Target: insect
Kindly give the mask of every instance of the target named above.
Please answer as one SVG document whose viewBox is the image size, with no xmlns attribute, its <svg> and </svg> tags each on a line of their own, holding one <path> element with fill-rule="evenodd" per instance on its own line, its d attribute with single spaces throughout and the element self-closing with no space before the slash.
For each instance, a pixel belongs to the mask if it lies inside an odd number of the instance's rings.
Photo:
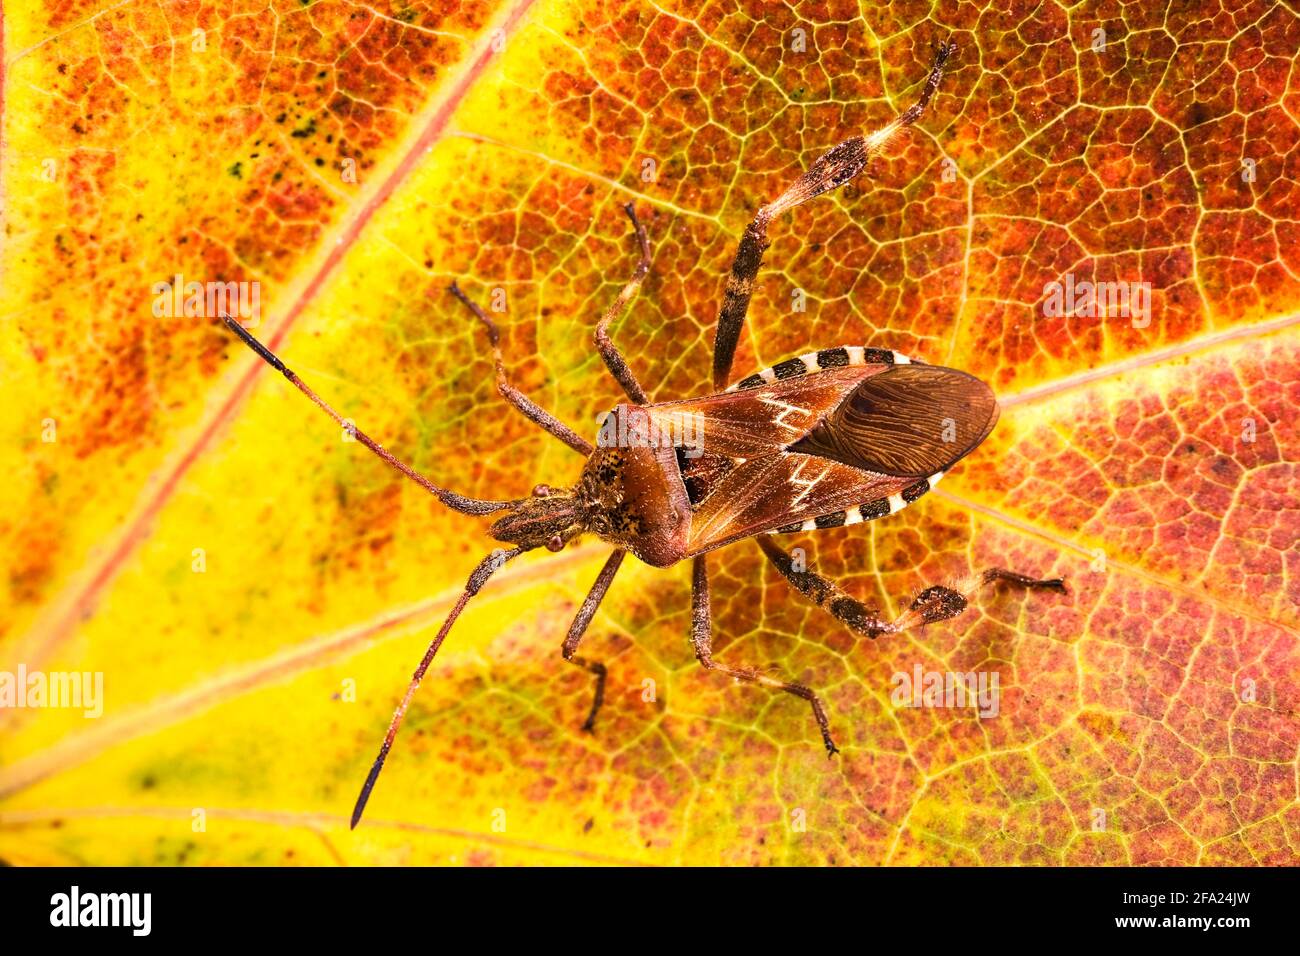
<svg viewBox="0 0 1300 956">
<path fill-rule="evenodd" d="M 938 87 L 955 42 L 939 45 L 931 70 L 917 101 L 878 132 L 845 140 L 820 157 L 775 201 L 760 208 L 744 232 L 732 265 L 715 331 L 711 394 L 694 399 L 653 403 L 609 335 L 609 325 L 623 314 L 651 267 L 650 241 L 632 203 L 625 205 L 641 254 L 632 276 L 595 327 L 594 345 L 628 398 L 605 417 L 595 446 L 529 399 L 509 382 L 494 322 L 453 283 L 450 290 L 483 325 L 492 348 L 498 393 L 528 419 L 587 459 L 571 489 L 538 484 L 529 497 L 512 500 L 476 500 L 439 487 L 354 427 L 231 317 L 223 317 L 229 328 L 363 445 L 456 511 L 469 516 L 500 515 L 489 528 L 493 538 L 508 545 L 479 562 L 414 673 L 354 806 L 350 825 L 358 824 L 413 695 L 459 614 L 498 569 L 524 552 L 544 548 L 557 552 L 585 531 L 614 546 L 561 645 L 563 658 L 595 676 L 594 702 L 582 729 L 591 731 L 604 694 L 605 666 L 578 654 L 581 640 L 628 552 L 654 568 L 692 561 L 691 635 L 696 657 L 704 667 L 743 681 L 794 694 L 810 704 L 828 755 L 837 753 L 823 704 L 811 687 L 770 677 L 755 667 L 723 664 L 713 658 L 707 553 L 751 536 L 792 587 L 853 631 L 871 638 L 951 618 L 962 612 L 979 586 L 999 581 L 1023 588 L 1065 591 L 1062 579 L 1039 580 L 995 567 L 959 583 L 927 587 L 895 620 L 887 620 L 832 582 L 798 563 L 772 539 L 774 535 L 851 525 L 891 515 L 922 496 L 990 434 L 999 413 L 990 387 L 965 372 L 921 363 L 886 349 L 847 346 L 823 349 L 781 362 L 729 385 L 734 355 L 768 239 L 768 227 L 779 215 L 851 181 L 892 135 L 919 119 Z"/>
</svg>

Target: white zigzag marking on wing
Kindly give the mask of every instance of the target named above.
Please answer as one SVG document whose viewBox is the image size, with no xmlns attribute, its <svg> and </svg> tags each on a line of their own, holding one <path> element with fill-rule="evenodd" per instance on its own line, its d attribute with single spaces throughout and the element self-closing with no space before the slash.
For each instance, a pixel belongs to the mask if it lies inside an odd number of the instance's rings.
<svg viewBox="0 0 1300 956">
<path fill-rule="evenodd" d="M 829 466 L 825 467 L 816 477 L 810 480 L 801 478 L 803 470 L 811 459 L 807 458 L 800 461 L 794 473 L 790 476 L 789 482 L 793 485 L 804 488 L 790 504 L 790 510 L 796 510 L 812 490 L 825 476 L 830 471 Z"/>
<path fill-rule="evenodd" d="M 768 396 L 759 398 L 760 402 L 781 410 L 779 415 L 772 419 L 773 423 L 796 433 L 803 431 L 802 426 L 796 426 L 785 420 L 787 416 L 797 413 L 806 418 L 810 415 L 808 410 Z"/>
</svg>

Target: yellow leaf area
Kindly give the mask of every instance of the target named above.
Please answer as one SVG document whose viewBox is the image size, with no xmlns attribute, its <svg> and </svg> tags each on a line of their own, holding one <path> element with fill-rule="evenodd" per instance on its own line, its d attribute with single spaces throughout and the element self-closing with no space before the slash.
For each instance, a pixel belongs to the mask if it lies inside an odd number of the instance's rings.
<svg viewBox="0 0 1300 956">
<path fill-rule="evenodd" d="M 33 2 L 4 4 L 3 194 L 0 669 L 103 674 L 103 716 L 50 707 L 0 711 L 0 859 L 19 864 L 714 864 L 1300 863 L 1297 748 L 1300 743 L 1300 469 L 1300 124 L 1300 17 L 1283 3 L 1006 5 L 515 2 L 471 4 Z M 657 400 L 707 393 L 712 329 L 734 247 L 749 218 L 831 145 L 882 126 L 917 95 L 937 43 L 951 35 L 960 48 L 925 117 L 887 146 L 866 176 L 777 220 L 739 350 L 737 376 L 816 348 L 868 344 L 967 370 L 991 382 L 1005 406 L 997 430 L 932 493 L 890 519 L 780 539 L 852 594 L 896 616 L 920 589 L 993 566 L 1067 580 L 1068 595 L 987 587 L 957 619 L 874 641 L 859 638 L 792 590 L 749 541 L 711 555 L 716 658 L 806 683 L 822 695 L 841 754 L 828 761 L 806 702 L 702 670 L 689 643 L 689 570 L 624 563 L 581 650 L 609 667 L 606 697 L 592 733 L 580 730 L 592 698 L 592 675 L 561 660 L 560 642 L 609 549 L 594 539 L 513 560 L 472 600 L 419 690 L 359 829 L 346 819 L 408 676 L 490 541 L 485 520 L 455 515 L 369 454 L 208 317 L 154 317 L 157 281 L 259 281 L 263 319 L 254 331 L 346 416 L 441 484 L 468 495 L 504 499 L 575 480 L 582 461 L 499 399 L 484 331 L 446 290 L 453 279 L 497 315 L 509 375 L 529 396 L 586 435 L 621 395 L 590 344 L 596 320 L 632 272 L 636 249 L 620 205 L 634 199 L 655 251 L 645 286 L 611 334 Z M 1072 280 L 1149 283 L 1149 318 L 1044 314 L 1045 284 Z M 896 704 L 897 674 L 996 673 L 998 712 Z"/>
</svg>

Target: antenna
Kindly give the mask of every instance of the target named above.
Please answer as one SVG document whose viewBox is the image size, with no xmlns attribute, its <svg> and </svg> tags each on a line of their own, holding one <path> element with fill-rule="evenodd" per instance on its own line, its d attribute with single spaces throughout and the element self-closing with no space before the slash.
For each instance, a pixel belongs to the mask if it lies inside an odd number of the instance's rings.
<svg viewBox="0 0 1300 956">
<path fill-rule="evenodd" d="M 283 374 L 285 378 L 323 410 L 359 442 L 384 461 L 437 497 L 447 507 L 464 514 L 480 516 L 512 508 L 517 502 L 474 499 L 454 493 L 438 486 L 392 454 L 350 422 L 346 420 L 290 369 L 272 352 L 229 315 L 223 313 L 221 317 L 227 326 L 270 366 Z"/>
</svg>

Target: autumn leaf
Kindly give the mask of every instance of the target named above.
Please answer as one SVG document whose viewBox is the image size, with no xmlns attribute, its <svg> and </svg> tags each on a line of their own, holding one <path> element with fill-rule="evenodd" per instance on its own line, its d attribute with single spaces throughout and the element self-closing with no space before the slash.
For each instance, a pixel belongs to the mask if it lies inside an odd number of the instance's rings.
<svg viewBox="0 0 1300 956">
<path fill-rule="evenodd" d="M 3 176 L 0 671 L 103 675 L 102 716 L 54 706 L 0 711 L 0 858 L 22 864 L 542 863 L 1298 864 L 1300 461 L 1300 16 L 1286 3 L 1030 6 L 596 2 L 154 4 L 72 0 L 3 9 Z M 508 372 L 527 394 L 585 435 L 621 395 L 590 345 L 595 322 L 632 272 L 636 249 L 621 205 L 634 200 L 654 245 L 650 276 L 612 335 L 657 400 L 707 393 L 713 326 L 734 247 L 751 215 L 834 143 L 881 127 L 915 98 L 937 44 L 951 36 L 959 50 L 929 111 L 852 184 L 779 218 L 737 357 L 741 375 L 815 348 L 869 344 L 970 371 L 992 384 L 1004 406 L 997 429 L 937 490 L 891 519 L 782 539 L 851 593 L 895 616 L 920 589 L 994 565 L 1068 581 L 1068 595 L 989 589 L 956 620 L 866 641 L 804 602 L 746 541 L 712 556 L 717 658 L 805 682 L 822 693 L 842 754 L 828 762 L 806 703 L 703 671 L 688 643 L 689 570 L 625 563 L 582 647 L 609 667 L 606 699 L 593 733 L 582 733 L 592 676 L 560 659 L 560 641 L 609 549 L 594 540 L 512 561 L 469 606 L 418 694 L 361 827 L 346 819 L 406 678 L 490 542 L 484 521 L 454 514 L 376 459 L 235 341 L 211 313 L 167 316 L 158 292 L 196 281 L 258 290 L 258 334 L 349 418 L 449 489 L 494 499 L 576 479 L 580 459 L 501 402 L 484 333 L 447 291 L 452 280 L 497 313 Z M 897 705 L 898 675 L 973 671 L 999 678 L 998 711 Z M 1051 306 L 1067 284 L 1133 292 L 1123 313 Z"/>
</svg>

